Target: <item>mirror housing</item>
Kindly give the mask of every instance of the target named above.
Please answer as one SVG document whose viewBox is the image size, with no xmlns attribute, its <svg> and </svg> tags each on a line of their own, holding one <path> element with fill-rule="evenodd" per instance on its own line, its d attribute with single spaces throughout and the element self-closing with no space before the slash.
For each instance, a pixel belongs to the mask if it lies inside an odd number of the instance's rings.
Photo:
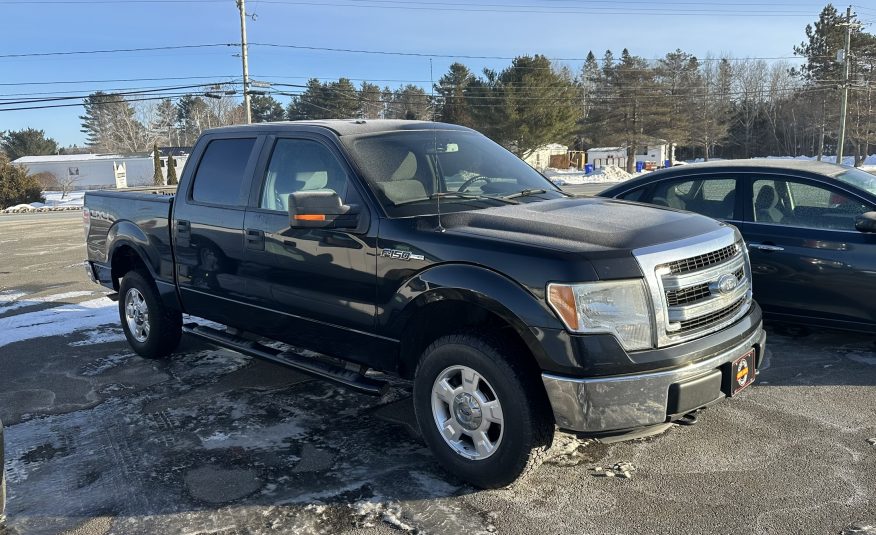
<svg viewBox="0 0 876 535">
<path fill-rule="evenodd" d="M 860 215 L 856 218 L 855 227 L 859 232 L 876 233 L 876 211 L 871 211 Z"/>
<path fill-rule="evenodd" d="M 359 223 L 358 208 L 354 205 L 344 205 L 335 191 L 331 190 L 313 190 L 296 192 L 289 195 L 289 223 L 291 228 L 320 228 L 329 229 L 336 228 L 353 229 L 358 227 Z"/>
</svg>

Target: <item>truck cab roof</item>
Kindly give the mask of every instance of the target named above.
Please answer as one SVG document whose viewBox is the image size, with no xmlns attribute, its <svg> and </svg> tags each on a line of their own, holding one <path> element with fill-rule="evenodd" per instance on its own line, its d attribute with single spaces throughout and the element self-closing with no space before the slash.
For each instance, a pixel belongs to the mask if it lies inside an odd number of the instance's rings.
<svg viewBox="0 0 876 535">
<path fill-rule="evenodd" d="M 247 125 L 235 125 L 216 128 L 205 131 L 203 134 L 240 132 L 249 134 L 270 131 L 311 131 L 315 129 L 322 129 L 327 130 L 338 136 L 342 136 L 397 131 L 426 130 L 430 129 L 447 130 L 469 130 L 468 128 L 452 124 L 428 121 L 414 120 L 366 119 L 331 119 L 329 120 L 307 120 L 270 122 Z"/>
</svg>

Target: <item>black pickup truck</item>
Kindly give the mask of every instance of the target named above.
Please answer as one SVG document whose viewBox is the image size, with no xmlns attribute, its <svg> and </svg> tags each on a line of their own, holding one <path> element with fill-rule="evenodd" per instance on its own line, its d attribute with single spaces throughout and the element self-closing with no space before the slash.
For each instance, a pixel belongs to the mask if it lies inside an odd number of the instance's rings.
<svg viewBox="0 0 876 535">
<path fill-rule="evenodd" d="M 509 152 L 474 131 L 454 125 L 413 121 L 338 120 L 235 126 L 206 131 L 195 145 L 174 196 L 106 191 L 86 193 L 84 212 L 90 278 L 117 292 L 121 322 L 131 347 L 145 358 L 171 354 L 184 332 L 237 351 L 276 362 L 377 395 L 386 387 L 380 372 L 413 380 L 413 403 L 423 438 L 447 470 L 481 487 L 506 486 L 539 464 L 553 439 L 555 426 L 589 436 L 620 435 L 671 422 L 751 385 L 764 354 L 765 339 L 759 306 L 752 299 L 748 253 L 736 228 L 696 214 L 616 200 L 570 197 Z M 182 321 L 184 313 L 227 326 L 223 329 Z M 293 348 L 305 348 L 324 356 L 313 358 Z"/>
</svg>

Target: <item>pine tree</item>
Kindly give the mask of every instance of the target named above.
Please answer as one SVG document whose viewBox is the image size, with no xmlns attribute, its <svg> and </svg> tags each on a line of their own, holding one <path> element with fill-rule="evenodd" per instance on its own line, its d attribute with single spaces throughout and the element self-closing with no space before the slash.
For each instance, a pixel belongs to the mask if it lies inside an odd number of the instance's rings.
<svg viewBox="0 0 876 535">
<path fill-rule="evenodd" d="M 176 165 L 175 159 L 171 152 L 168 156 L 167 169 L 167 185 L 177 185 L 178 183 L 177 174 L 175 169 Z"/>
<path fill-rule="evenodd" d="M 282 121 L 285 117 L 285 112 L 281 104 L 270 95 L 253 95 L 251 98 L 252 122 L 257 123 L 277 121 Z"/>
<path fill-rule="evenodd" d="M 438 82 L 434 87 L 438 95 L 438 100 L 435 104 L 438 109 L 438 116 L 441 121 L 466 126 L 472 126 L 473 122 L 470 107 L 470 103 L 465 97 L 469 86 L 476 78 L 467 67 L 460 63 L 453 63 L 449 68 L 449 72 L 440 78 Z"/>
<path fill-rule="evenodd" d="M 153 177 L 153 185 L 158 186 L 164 185 L 164 177 L 161 170 L 161 163 L 160 152 L 157 143 L 153 145 L 153 164 L 154 168 Z"/>
<path fill-rule="evenodd" d="M 0 148 L 6 155 L 12 161 L 24 156 L 50 155 L 58 153 L 58 147 L 57 143 L 54 139 L 46 137 L 44 131 L 31 128 L 28 128 L 17 131 L 0 132 Z"/>
</svg>

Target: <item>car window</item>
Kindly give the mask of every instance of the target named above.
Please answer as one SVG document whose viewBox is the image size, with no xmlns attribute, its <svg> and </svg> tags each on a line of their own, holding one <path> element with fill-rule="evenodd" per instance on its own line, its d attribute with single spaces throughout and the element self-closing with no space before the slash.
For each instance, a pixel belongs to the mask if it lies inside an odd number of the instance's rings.
<svg viewBox="0 0 876 535">
<path fill-rule="evenodd" d="M 206 149 L 195 174 L 192 195 L 193 201 L 205 203 L 229 206 L 242 206 L 241 189 L 246 178 L 245 171 L 255 143 L 255 138 L 239 138 L 237 139 L 220 139 L 211 141 Z"/>
<path fill-rule="evenodd" d="M 288 211 L 288 202 L 290 194 L 302 191 L 331 190 L 337 193 L 343 202 L 347 202 L 347 198 L 352 190 L 349 185 L 349 177 L 337 159 L 328 148 L 316 141 L 297 139 L 279 139 L 275 144 L 263 183 L 259 207 L 270 210 Z"/>
<path fill-rule="evenodd" d="M 758 179 L 753 182 L 753 207 L 754 221 L 758 222 L 816 229 L 845 230 L 855 230 L 855 219 L 859 215 L 874 208 L 827 187 L 815 185 L 800 181 L 775 179 Z"/>
<path fill-rule="evenodd" d="M 735 211 L 736 201 L 736 178 L 691 179 L 661 182 L 656 185 L 649 201 L 641 200 L 659 205 L 696 212 L 716 219 L 737 219 Z"/>
<path fill-rule="evenodd" d="M 643 196 L 647 190 L 647 187 L 644 187 L 619 195 L 618 198 L 629 201 L 639 201 L 648 202 L 643 200 Z"/>
</svg>

